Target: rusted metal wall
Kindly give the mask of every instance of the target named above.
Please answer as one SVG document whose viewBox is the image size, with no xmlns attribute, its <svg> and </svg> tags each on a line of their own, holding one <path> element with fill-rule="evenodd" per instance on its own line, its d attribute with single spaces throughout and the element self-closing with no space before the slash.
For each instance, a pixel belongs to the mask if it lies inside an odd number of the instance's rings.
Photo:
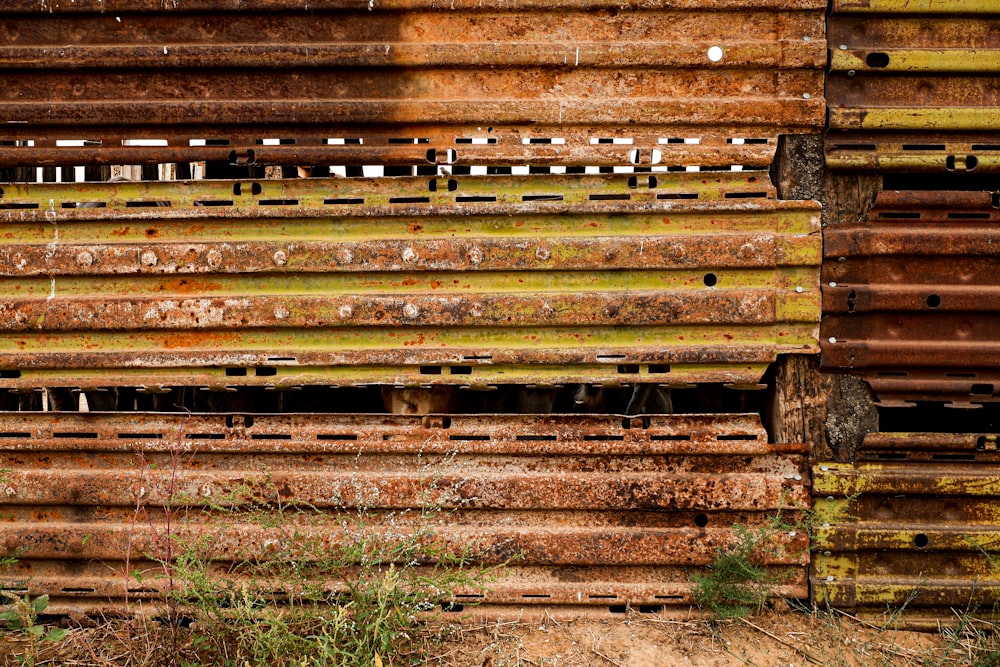
<svg viewBox="0 0 1000 667">
<path fill-rule="evenodd" d="M 155 560 L 163 557 L 164 535 L 178 552 L 211 536 L 210 556 L 222 558 L 221 569 L 235 554 L 265 552 L 295 534 L 338 544 L 362 508 L 368 531 L 405 530 L 430 506 L 436 534 L 452 549 L 489 564 L 510 561 L 486 591 L 459 591 L 458 601 L 476 601 L 483 613 L 542 605 L 579 614 L 692 605 L 690 575 L 701 571 L 734 536 L 732 524 L 771 532 L 761 559 L 786 579 L 779 593 L 800 598 L 807 596 L 808 537 L 802 531 L 772 528 L 775 514 L 795 524 L 809 505 L 807 444 L 772 445 L 756 415 L 678 415 L 627 419 L 590 416 L 529 417 L 523 416 L 215 415 L 7 413 L 0 433 L 5 519 L 0 525 L 3 548 L 18 555 L 17 565 L 3 576 L 3 590 L 51 595 L 50 612 L 122 610 L 127 597 L 132 611 L 155 611 L 154 599 L 168 584 Z M 313 507 L 284 526 L 248 520 L 239 507 L 259 502 Z"/>
<path fill-rule="evenodd" d="M 828 27 L 830 70 L 827 81 L 830 132 L 827 136 L 827 164 L 834 169 L 927 172 L 994 172 L 1000 169 L 1000 143 L 995 132 L 999 120 L 1000 94 L 995 81 L 1000 61 L 1000 36 L 996 29 L 1000 8 L 995 2 L 875 0 L 834 0 Z"/>
<path fill-rule="evenodd" d="M 192 0 L 176 3 L 153 0 L 11 0 L 0 7 L 0 165 L 178 162 L 207 159 L 290 164 L 408 164 L 731 165 L 767 167 L 778 133 L 818 131 L 823 123 L 824 0 L 725 0 L 622 4 L 605 0 L 418 1 Z M 159 145 L 135 146 L 135 139 Z"/>
<path fill-rule="evenodd" d="M 42 386 L 190 385 L 411 384 L 456 384 L 653 381 L 662 383 L 702 381 L 756 383 L 779 352 L 814 352 L 818 315 L 819 210 L 814 203 L 779 201 L 760 173 L 524 177 L 96 184 L 3 186 L 0 267 L 3 282 L 0 386 L 23 389 Z"/>
<path fill-rule="evenodd" d="M 821 326 L 822 366 L 828 370 L 861 373 L 886 405 L 918 400 L 948 401 L 957 406 L 975 407 L 976 402 L 996 401 L 1000 390 L 1000 357 L 996 344 L 998 274 L 995 268 L 1000 247 L 1000 211 L 995 207 L 996 195 L 986 192 L 882 192 L 866 222 L 828 227 L 825 231 L 825 255 L 823 268 L 824 318 Z"/>
<path fill-rule="evenodd" d="M 818 132 L 823 124 L 824 0 L 731 0 L 618 3 L 605 0 L 489 1 L 195 0 L 8 0 L 0 15 L 0 167 L 146 164 L 220 160 L 238 165 L 335 166 L 420 166 L 428 177 L 0 185 L 0 389 L 25 391 L 43 387 L 124 388 L 337 385 L 461 385 L 655 382 L 756 384 L 778 354 L 817 351 L 819 205 L 778 200 L 767 173 L 780 134 Z M 512 610 L 533 604 L 584 612 L 691 605 L 689 575 L 707 566 L 740 525 L 765 531 L 779 513 L 795 524 L 809 503 L 805 445 L 770 445 L 757 416 L 579 417 L 440 417 L 5 413 L 0 418 L 0 448 L 7 463 L 4 541 L 19 559 L 7 590 L 52 595 L 51 612 L 112 609 L 158 597 L 156 536 L 165 531 L 166 476 L 183 486 L 185 537 L 215 537 L 221 556 L 264 546 L 275 536 L 209 506 L 247 483 L 266 479 L 289 502 L 317 506 L 317 537 L 336 541 L 344 511 L 364 504 L 376 529 L 423 504 L 430 482 L 447 514 L 441 537 L 490 564 L 523 554 L 477 603 Z M 776 573 L 791 573 L 781 593 L 806 596 L 807 537 L 791 529 L 775 533 L 765 558 Z"/>
<path fill-rule="evenodd" d="M 902 433 L 869 434 L 854 464 L 822 463 L 813 470 L 814 512 L 819 524 L 814 549 L 812 583 L 815 602 L 873 617 L 935 628 L 957 622 L 956 612 L 995 613 L 1000 582 L 1000 548 L 996 528 L 1000 478 L 997 467 L 1000 462 L 996 434 Z"/>
</svg>

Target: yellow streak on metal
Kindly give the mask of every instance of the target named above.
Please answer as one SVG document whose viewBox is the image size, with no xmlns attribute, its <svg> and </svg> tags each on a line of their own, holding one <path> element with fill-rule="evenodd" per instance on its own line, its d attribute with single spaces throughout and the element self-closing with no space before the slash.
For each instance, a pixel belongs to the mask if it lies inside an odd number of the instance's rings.
<svg viewBox="0 0 1000 667">
<path fill-rule="evenodd" d="M 943 131 L 960 131 L 993 130 L 1000 125 L 1000 109 L 979 107 L 948 107 L 926 108 L 880 108 L 858 109 L 830 108 L 830 127 L 836 129 L 898 130 L 919 130 L 928 132 Z"/>
<path fill-rule="evenodd" d="M 1000 72 L 1000 49 L 893 49 L 844 50 L 831 49 L 830 64 L 831 71 L 886 72 L 900 71 L 907 72 L 930 72 L 937 73 L 960 72 Z M 865 62 L 870 53 L 883 53 L 888 56 L 888 64 L 883 67 L 872 67 Z"/>
<path fill-rule="evenodd" d="M 930 13 L 971 14 L 1000 13 L 1000 4 L 995 0 L 835 0 L 833 13 Z"/>
</svg>

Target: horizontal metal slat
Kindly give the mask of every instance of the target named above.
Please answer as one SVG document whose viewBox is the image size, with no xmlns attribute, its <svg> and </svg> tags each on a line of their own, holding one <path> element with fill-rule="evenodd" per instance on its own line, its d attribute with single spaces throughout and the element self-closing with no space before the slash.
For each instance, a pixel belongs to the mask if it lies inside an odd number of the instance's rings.
<svg viewBox="0 0 1000 667">
<path fill-rule="evenodd" d="M 3 413 L 0 417 L 0 455 L 10 471 L 3 484 L 11 519 L 0 527 L 0 542 L 17 546 L 19 561 L 1 582 L 4 590 L 51 595 L 53 613 L 121 609 L 125 599 L 152 604 L 167 584 L 156 561 L 169 513 L 176 545 L 210 536 L 222 571 L 241 555 L 283 548 L 291 531 L 303 543 L 333 546 L 351 540 L 352 518 L 363 507 L 365 527 L 373 536 L 421 528 L 421 507 L 431 507 L 434 531 L 443 546 L 486 563 L 501 563 L 518 553 L 486 591 L 460 591 L 459 602 L 497 605 L 512 612 L 526 606 L 608 608 L 617 605 L 690 606 L 690 573 L 705 568 L 734 537 L 733 523 L 770 532 L 765 564 L 784 579 L 783 594 L 805 596 L 806 534 L 770 527 L 776 514 L 795 524 L 808 506 L 805 444 L 770 445 L 757 415 L 662 415 L 636 419 L 593 416 L 433 415 L 220 415 L 145 413 Z M 266 520 L 279 512 L 272 500 L 289 509 L 280 527 Z M 324 582 L 335 592 L 349 569 Z"/>
<path fill-rule="evenodd" d="M 128 2 L 21 7 L 0 27 L 0 59 L 7 64 L 0 87 L 16 92 L 0 102 L 0 165 L 143 163 L 235 158 L 245 164 L 500 164 L 615 165 L 642 163 L 766 166 L 779 133 L 818 130 L 823 122 L 823 12 L 820 3 L 727 2 L 662 6 L 611 7 L 599 1 L 438 6 L 422 2 L 354 3 L 187 3 L 180 7 Z M 612 140 L 632 139 L 634 149 Z"/>
<path fill-rule="evenodd" d="M 821 463 L 813 469 L 814 512 L 823 522 L 815 537 L 812 583 L 816 601 L 870 617 L 885 613 L 886 608 L 899 608 L 900 622 L 921 625 L 933 621 L 946 624 L 959 622 L 953 610 L 976 609 L 976 613 L 990 613 L 996 602 L 997 579 L 996 556 L 999 546 L 996 530 L 996 507 L 998 454 L 994 434 L 933 434 L 880 433 L 867 436 L 855 464 Z"/>
<path fill-rule="evenodd" d="M 827 164 L 832 169 L 951 172 L 994 172 L 1000 169 L 995 131 L 997 99 L 992 75 L 1000 48 L 995 29 L 998 8 L 992 3 L 916 2 L 837 2 L 828 23 L 830 70 L 827 82 L 830 132 L 827 137 Z"/>
<path fill-rule="evenodd" d="M 0 312 L 5 313 L 0 340 L 0 387 L 29 388 L 58 380 L 65 386 L 164 384 L 291 386 L 305 384 L 464 384 L 631 380 L 756 382 L 778 353 L 814 351 L 819 295 L 815 267 L 819 260 L 818 209 L 814 203 L 777 201 L 763 172 L 666 173 L 653 182 L 626 175 L 418 179 L 300 179 L 283 181 L 3 185 L 0 201 L 6 243 L 0 244 Z"/>
<path fill-rule="evenodd" d="M 828 370 L 861 373 L 885 404 L 902 404 L 915 400 L 942 400 L 973 408 L 976 403 L 996 400 L 999 357 L 995 349 L 995 313 L 1000 306 L 1000 293 L 995 266 L 1000 240 L 1000 220 L 989 192 L 882 192 L 865 223 L 835 226 L 826 229 L 823 283 L 825 316 L 821 326 L 821 364 Z"/>
</svg>

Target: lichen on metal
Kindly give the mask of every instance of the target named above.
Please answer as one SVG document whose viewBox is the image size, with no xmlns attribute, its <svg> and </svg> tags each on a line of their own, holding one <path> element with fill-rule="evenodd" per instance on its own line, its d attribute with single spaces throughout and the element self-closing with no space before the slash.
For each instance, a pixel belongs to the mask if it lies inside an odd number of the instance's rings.
<svg viewBox="0 0 1000 667">
<path fill-rule="evenodd" d="M 761 558 L 782 580 L 780 595 L 806 597 L 807 536 L 772 527 L 775 513 L 794 524 L 808 507 L 806 444 L 770 445 L 757 415 L 672 415 L 643 417 L 549 416 L 236 415 L 5 413 L 0 440 L 8 520 L 0 524 L 0 541 L 19 554 L 17 564 L 3 576 L 4 589 L 50 594 L 52 613 L 118 611 L 126 598 L 148 610 L 165 584 L 156 574 L 157 537 L 166 530 L 164 508 L 174 508 L 173 538 L 179 545 L 212 535 L 213 557 L 229 559 L 250 549 L 266 549 L 282 536 L 266 524 L 246 520 L 241 503 L 279 502 L 298 508 L 297 539 L 316 538 L 336 545 L 360 507 L 368 531 L 406 528 L 427 507 L 441 508 L 434 530 L 449 548 L 484 563 L 507 562 L 486 591 L 470 591 L 484 608 L 515 614 L 536 605 L 582 613 L 626 605 L 649 608 L 692 605 L 689 573 L 701 571 L 734 536 L 732 523 L 767 532 L 772 546 Z M 149 521 L 134 521 L 138 506 Z M 339 581 L 325 582 L 336 591 Z"/>
<path fill-rule="evenodd" d="M 997 467 L 1000 461 L 995 434 L 906 433 L 868 434 L 854 464 L 820 463 L 813 470 L 814 515 L 820 523 L 814 539 L 812 586 L 815 601 L 870 618 L 885 618 L 886 609 L 894 609 L 890 622 L 931 628 L 961 622 L 955 611 L 991 615 L 995 612 L 1000 584 L 997 497 L 1000 492 Z"/>
<path fill-rule="evenodd" d="M 861 2 L 836 2 L 827 28 L 830 59 L 827 92 L 829 103 L 829 132 L 827 136 L 827 165 L 833 169 L 958 172 L 1000 170 L 1000 143 L 995 132 L 1000 104 L 994 80 L 1000 57 L 1000 40 L 995 29 L 1000 7 L 994 2 Z"/>
<path fill-rule="evenodd" d="M 1 242 L 0 359 L 3 387 L 140 385 L 317 384 L 484 384 L 500 382 L 757 381 L 778 353 L 814 353 L 818 311 L 819 211 L 814 203 L 778 201 L 762 172 L 646 175 L 424 179 L 299 179 L 290 181 L 4 185 L 0 198 Z M 245 372 L 264 365 L 270 373 Z"/>
</svg>

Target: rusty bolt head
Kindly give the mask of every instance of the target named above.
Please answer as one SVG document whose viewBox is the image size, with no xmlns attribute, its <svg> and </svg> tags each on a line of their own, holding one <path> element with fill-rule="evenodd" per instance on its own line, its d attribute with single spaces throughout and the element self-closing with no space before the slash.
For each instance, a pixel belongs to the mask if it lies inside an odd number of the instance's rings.
<svg viewBox="0 0 1000 667">
<path fill-rule="evenodd" d="M 350 319 L 353 315 L 353 310 L 351 306 L 345 304 L 340 307 L 339 312 L 340 317 L 344 319 Z"/>
<path fill-rule="evenodd" d="M 402 258 L 404 262 L 410 263 L 414 262 L 417 258 L 417 254 L 415 250 L 411 247 L 406 247 L 402 252 Z"/>
<path fill-rule="evenodd" d="M 156 255 L 153 251 L 148 250 L 142 252 L 140 256 L 140 261 L 141 265 L 151 267 L 157 265 L 158 259 Z"/>
<path fill-rule="evenodd" d="M 92 265 L 94 261 L 93 255 L 88 251 L 80 251 L 76 256 L 76 261 L 79 266 L 83 267 L 87 267 Z"/>
<path fill-rule="evenodd" d="M 213 250 L 208 252 L 206 257 L 208 265 L 212 267 L 216 267 L 220 265 L 222 261 L 221 253 L 215 250 Z"/>
<path fill-rule="evenodd" d="M 286 306 L 280 305 L 274 308 L 274 315 L 276 319 L 284 319 L 290 316 L 290 312 Z"/>
<path fill-rule="evenodd" d="M 16 495 L 16 491 L 13 487 L 7 486 L 4 491 L 5 493 L 8 497 L 12 497 Z"/>
<path fill-rule="evenodd" d="M 420 310 L 416 305 L 412 304 L 406 304 L 403 309 L 404 315 L 408 318 L 413 319 L 419 316 Z"/>
<path fill-rule="evenodd" d="M 542 261 L 548 260 L 551 256 L 551 252 L 548 248 L 543 246 L 539 246 L 536 250 L 535 253 L 536 258 Z"/>
<path fill-rule="evenodd" d="M 477 247 L 472 247 L 468 252 L 468 259 L 472 264 L 477 265 L 481 263 L 483 259 L 483 253 L 481 249 Z"/>
<path fill-rule="evenodd" d="M 287 263 L 288 259 L 286 252 L 279 250 L 274 253 L 273 258 L 274 263 L 278 266 L 283 266 Z"/>
<path fill-rule="evenodd" d="M 350 264 L 354 258 L 353 253 L 349 249 L 343 248 L 338 251 L 336 256 L 339 263 L 344 264 Z"/>
</svg>

